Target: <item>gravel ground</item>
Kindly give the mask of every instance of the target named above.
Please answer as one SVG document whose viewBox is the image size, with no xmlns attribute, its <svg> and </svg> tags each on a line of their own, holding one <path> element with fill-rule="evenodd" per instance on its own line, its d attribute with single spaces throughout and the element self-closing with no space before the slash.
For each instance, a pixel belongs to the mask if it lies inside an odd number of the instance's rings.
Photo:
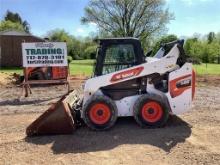
<svg viewBox="0 0 220 165">
<path fill-rule="evenodd" d="M 53 103 L 57 101 L 68 89 L 61 85 L 57 86 L 37 87 L 32 88 L 33 93 L 29 98 L 20 97 L 21 93 L 21 88 L 13 85 L 1 86 L 0 91 L 0 164 L 74 164 L 81 165 L 89 164 L 93 165 L 101 164 L 105 165 L 112 164 L 183 164 L 220 164 L 220 82 L 220 76 L 206 78 L 199 77 L 197 85 L 196 97 L 191 111 L 181 116 L 172 116 L 164 128 L 154 129 L 141 129 L 135 122 L 133 118 L 120 118 L 112 129 L 102 132 L 95 132 L 90 130 L 85 126 L 80 128 L 74 133 L 70 135 L 46 136 L 27 138 L 25 134 L 26 127 Z M 72 88 L 78 85 L 71 83 Z"/>
</svg>

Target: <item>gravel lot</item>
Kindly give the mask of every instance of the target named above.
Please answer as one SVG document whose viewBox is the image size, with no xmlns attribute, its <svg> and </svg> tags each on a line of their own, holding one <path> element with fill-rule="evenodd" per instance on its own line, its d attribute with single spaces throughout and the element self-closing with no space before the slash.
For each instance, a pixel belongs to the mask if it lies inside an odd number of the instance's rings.
<svg viewBox="0 0 220 165">
<path fill-rule="evenodd" d="M 206 78 L 199 77 L 197 83 L 196 97 L 191 111 L 181 116 L 172 116 L 164 128 L 154 129 L 141 129 L 135 122 L 133 118 L 120 118 L 112 129 L 102 132 L 95 132 L 90 130 L 85 126 L 78 129 L 75 133 L 70 135 L 48 136 L 44 136 L 29 138 L 26 137 L 25 132 L 26 127 L 51 105 L 52 103 L 57 101 L 68 89 L 62 85 L 43 87 L 32 87 L 33 93 L 29 98 L 22 97 L 18 99 L 21 94 L 21 88 L 14 85 L 1 85 L 0 90 L 0 164 L 74 164 L 81 165 L 89 164 L 94 165 L 101 164 L 105 165 L 112 164 L 156 164 L 213 164 L 220 165 L 220 76 L 210 76 Z M 71 85 L 74 88 L 81 83 L 72 82 Z"/>
</svg>

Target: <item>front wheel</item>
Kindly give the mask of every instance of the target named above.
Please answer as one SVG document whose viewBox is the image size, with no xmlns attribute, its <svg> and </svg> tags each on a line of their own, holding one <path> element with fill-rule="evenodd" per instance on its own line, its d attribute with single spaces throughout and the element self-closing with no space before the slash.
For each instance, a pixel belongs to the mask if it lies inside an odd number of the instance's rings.
<svg viewBox="0 0 220 165">
<path fill-rule="evenodd" d="M 105 130 L 112 127 L 115 123 L 117 119 L 117 108 L 113 100 L 110 98 L 106 96 L 92 96 L 92 98 L 86 102 L 85 107 L 84 105 L 83 114 L 82 112 L 83 119 L 87 126 L 94 130 Z"/>
<path fill-rule="evenodd" d="M 169 116 L 169 112 L 167 107 L 166 107 L 164 103 L 155 97 L 148 95 L 143 95 L 135 102 L 134 107 L 134 117 L 137 123 L 142 127 L 149 127 L 154 128 L 163 126 L 167 121 Z"/>
</svg>

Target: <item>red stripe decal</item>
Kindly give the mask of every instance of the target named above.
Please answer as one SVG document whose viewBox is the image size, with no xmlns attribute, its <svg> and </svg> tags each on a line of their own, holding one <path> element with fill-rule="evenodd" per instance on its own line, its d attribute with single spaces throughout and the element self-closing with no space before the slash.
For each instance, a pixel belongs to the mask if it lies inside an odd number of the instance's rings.
<svg viewBox="0 0 220 165">
<path fill-rule="evenodd" d="M 192 73 L 192 99 L 194 99 L 195 93 L 195 84 L 196 78 L 196 74 L 193 68 Z"/>
<path fill-rule="evenodd" d="M 170 93 L 172 98 L 176 97 L 183 93 L 186 90 L 190 88 L 191 88 L 192 80 L 191 76 L 193 75 L 189 74 L 184 76 L 183 76 L 170 81 Z"/>
<path fill-rule="evenodd" d="M 113 75 L 110 81 L 113 82 L 119 81 L 122 80 L 135 76 L 139 75 L 143 70 L 145 68 L 141 66 L 141 67 L 136 68 L 121 72 Z"/>
</svg>

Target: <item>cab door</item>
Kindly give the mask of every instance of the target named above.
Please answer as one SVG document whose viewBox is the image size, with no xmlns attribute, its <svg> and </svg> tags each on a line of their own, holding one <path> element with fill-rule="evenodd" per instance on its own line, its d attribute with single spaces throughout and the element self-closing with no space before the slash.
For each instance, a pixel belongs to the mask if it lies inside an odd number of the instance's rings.
<svg viewBox="0 0 220 165">
<path fill-rule="evenodd" d="M 139 41 L 138 40 L 120 39 L 111 39 L 107 40 L 101 41 L 100 46 L 98 50 L 98 52 L 95 69 L 94 74 L 95 76 L 99 76 L 111 73 L 125 69 L 141 64 L 144 62 L 143 50 L 141 49 L 141 45 Z"/>
<path fill-rule="evenodd" d="M 113 45 L 109 45 L 104 49 L 105 55 L 105 57 L 103 61 L 102 75 L 103 75 L 121 70 L 137 65 L 137 61 L 135 57 L 135 53 L 134 48 L 132 44 L 111 44 Z"/>
</svg>

